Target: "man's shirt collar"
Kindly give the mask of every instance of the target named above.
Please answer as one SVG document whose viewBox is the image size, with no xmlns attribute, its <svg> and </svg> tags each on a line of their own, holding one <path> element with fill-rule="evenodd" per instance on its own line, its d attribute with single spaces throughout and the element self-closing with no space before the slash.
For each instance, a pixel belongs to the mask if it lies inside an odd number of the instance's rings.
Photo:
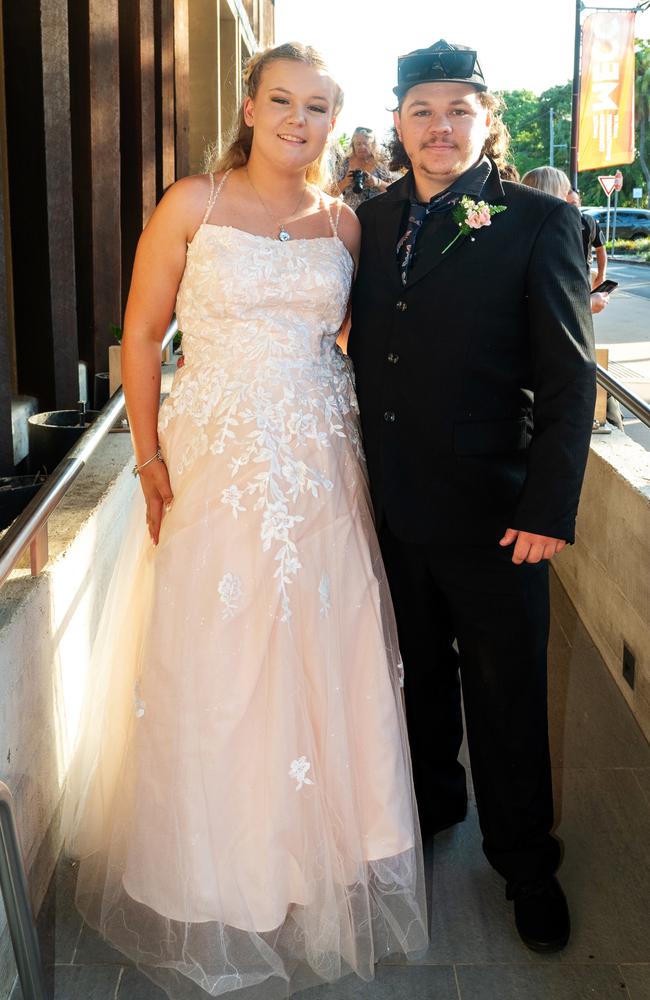
<svg viewBox="0 0 650 1000">
<path fill-rule="evenodd" d="M 478 200 L 493 169 L 493 165 L 487 156 L 483 155 L 476 164 L 460 176 L 444 191 L 434 195 L 431 200 L 440 198 L 441 195 L 454 193 L 469 196 Z M 427 204 L 419 202 L 415 189 L 414 176 L 412 170 L 409 174 L 409 181 L 408 194 L 412 204 Z"/>
</svg>

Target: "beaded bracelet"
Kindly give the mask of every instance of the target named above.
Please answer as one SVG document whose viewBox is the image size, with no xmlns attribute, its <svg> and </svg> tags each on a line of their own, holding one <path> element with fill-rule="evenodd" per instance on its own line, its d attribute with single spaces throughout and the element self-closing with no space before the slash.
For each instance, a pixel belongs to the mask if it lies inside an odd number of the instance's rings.
<svg viewBox="0 0 650 1000">
<path fill-rule="evenodd" d="M 137 477 L 144 468 L 153 462 L 157 460 L 160 462 L 164 462 L 164 461 L 160 447 L 158 447 L 156 453 L 149 459 L 140 465 L 135 464 L 132 470 L 134 477 Z"/>
</svg>

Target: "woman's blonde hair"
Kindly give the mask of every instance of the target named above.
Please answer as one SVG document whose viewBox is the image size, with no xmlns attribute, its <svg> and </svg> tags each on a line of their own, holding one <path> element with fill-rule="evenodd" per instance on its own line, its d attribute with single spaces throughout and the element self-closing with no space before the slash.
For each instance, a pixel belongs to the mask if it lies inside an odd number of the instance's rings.
<svg viewBox="0 0 650 1000">
<path fill-rule="evenodd" d="M 571 189 L 571 184 L 569 179 L 563 171 L 551 166 L 543 166 L 529 170 L 521 179 L 522 184 L 549 194 L 564 200 Z"/>
<path fill-rule="evenodd" d="M 247 62 L 243 71 L 244 98 L 249 97 L 254 99 L 258 91 L 264 69 L 272 62 L 283 59 L 299 62 L 319 70 L 328 71 L 325 61 L 313 47 L 297 42 L 290 42 L 255 53 Z M 248 161 L 253 141 L 253 128 L 246 124 L 244 117 L 244 101 L 243 99 L 224 151 L 219 156 L 214 148 L 206 152 L 205 172 L 220 172 L 244 166 Z M 328 140 L 319 157 L 307 167 L 306 181 L 326 190 L 331 186 L 331 159 Z M 343 91 L 333 79 L 333 117 L 339 114 L 343 104 Z"/>
</svg>

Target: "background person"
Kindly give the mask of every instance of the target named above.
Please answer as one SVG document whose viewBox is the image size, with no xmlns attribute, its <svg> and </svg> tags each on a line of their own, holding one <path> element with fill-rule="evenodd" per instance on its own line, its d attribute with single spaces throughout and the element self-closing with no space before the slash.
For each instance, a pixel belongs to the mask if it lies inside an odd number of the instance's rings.
<svg viewBox="0 0 650 1000">
<path fill-rule="evenodd" d="M 590 215 L 581 211 L 581 216 L 583 232 L 583 244 L 587 266 L 589 270 L 592 289 L 597 287 L 605 280 L 608 260 L 605 242 L 605 236 L 597 219 Z M 567 195 L 566 200 L 581 210 L 581 198 L 578 191 L 572 188 Z M 592 272 L 592 262 L 594 255 L 596 259 L 596 272 Z"/>
<path fill-rule="evenodd" d="M 580 198 L 573 190 L 568 177 L 563 171 L 551 166 L 543 166 L 529 171 L 523 176 L 521 183 L 525 185 L 545 192 L 568 202 L 580 209 Z M 591 260 L 590 248 L 595 235 L 590 224 L 596 222 L 580 213 L 584 253 L 590 282 L 593 289 L 605 278 L 606 263 L 607 257 L 603 239 L 601 249 L 603 254 L 598 258 L 599 268 L 596 278 L 592 280 L 590 264 Z M 592 314 L 597 314 L 604 310 L 609 302 L 609 294 L 601 292 L 594 292 L 590 297 L 590 306 Z"/>
<path fill-rule="evenodd" d="M 384 156 L 378 146 L 374 131 L 364 127 L 357 127 L 353 133 L 349 147 L 338 171 L 338 190 L 346 204 L 354 210 L 361 204 L 384 192 L 394 179 L 386 164 Z M 355 171 L 361 171 L 362 191 L 355 191 Z"/>
</svg>

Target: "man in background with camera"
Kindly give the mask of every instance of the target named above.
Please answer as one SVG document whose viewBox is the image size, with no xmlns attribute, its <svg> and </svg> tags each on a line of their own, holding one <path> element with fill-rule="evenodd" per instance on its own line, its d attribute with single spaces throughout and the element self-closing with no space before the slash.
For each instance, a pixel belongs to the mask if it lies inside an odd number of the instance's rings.
<svg viewBox="0 0 650 1000">
<path fill-rule="evenodd" d="M 462 740 L 461 681 L 471 765 L 484 851 L 490 863 L 504 877 L 521 939 L 536 951 L 563 949 L 570 934 L 569 910 L 556 876 L 561 847 L 552 835 L 553 807 L 547 719 L 548 561 L 574 538 L 574 524 L 590 440 L 595 398 L 595 369 L 589 291 L 577 213 L 565 202 L 498 177 L 507 152 L 507 133 L 499 118 L 499 100 L 488 92 L 475 51 L 441 41 L 399 59 L 393 169 L 409 169 L 384 195 L 358 207 L 362 231 L 361 258 L 353 296 L 349 352 L 353 359 L 377 528 L 394 601 L 405 670 L 405 695 L 418 803 L 424 838 L 465 819 L 467 804 L 465 773 L 457 758 Z"/>
</svg>

